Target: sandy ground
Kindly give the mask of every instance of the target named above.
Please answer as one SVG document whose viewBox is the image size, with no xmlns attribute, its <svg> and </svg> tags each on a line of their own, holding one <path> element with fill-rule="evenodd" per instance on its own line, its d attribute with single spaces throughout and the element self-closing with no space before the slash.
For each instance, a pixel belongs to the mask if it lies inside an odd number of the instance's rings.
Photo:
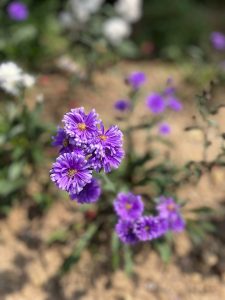
<svg viewBox="0 0 225 300">
<path fill-rule="evenodd" d="M 100 255 L 93 258 L 88 251 L 84 252 L 80 261 L 71 271 L 60 280 L 55 275 L 65 256 L 69 251 L 76 239 L 65 245 L 48 246 L 46 242 L 53 231 L 65 227 L 72 222 L 83 222 L 83 214 L 77 209 L 76 205 L 68 200 L 62 199 L 55 203 L 43 217 L 29 220 L 26 207 L 20 206 L 13 208 L 8 218 L 0 221 L 0 300 L 108 300 L 210 300 L 225 299 L 225 268 L 220 270 L 219 276 L 213 269 L 221 258 L 216 250 L 211 248 L 212 243 L 217 243 L 217 247 L 223 252 L 224 243 L 210 238 L 205 242 L 205 251 L 201 263 L 197 263 L 191 247 L 190 241 L 185 233 L 176 236 L 176 254 L 168 265 L 163 264 L 158 256 L 146 245 L 141 253 L 135 257 L 134 273 L 129 279 L 122 271 L 118 271 L 113 274 L 108 272 L 107 263 L 107 254 L 99 250 Z M 123 83 L 122 78 L 130 72 L 137 69 L 137 64 L 132 64 L 123 63 L 103 73 L 96 74 L 94 87 L 75 86 L 71 92 L 67 93 L 68 82 L 67 78 L 52 74 L 41 88 L 45 96 L 46 109 L 44 113 L 45 117 L 55 122 L 59 122 L 64 112 L 68 111 L 69 107 L 81 105 L 88 109 L 94 106 L 106 123 L 110 123 L 114 114 L 113 104 L 116 99 L 123 98 L 127 89 Z M 194 92 L 189 87 L 184 89 L 183 78 L 185 71 L 181 66 L 166 66 L 159 63 L 143 63 L 138 65 L 138 69 L 146 72 L 149 78 L 143 93 L 143 101 L 137 109 L 137 116 L 142 116 L 145 96 L 154 89 L 159 89 L 168 77 L 172 76 L 182 95 L 184 106 L 183 112 L 178 114 L 168 113 L 165 118 L 172 124 L 172 133 L 170 139 L 177 144 L 172 154 L 172 158 L 179 164 L 189 159 L 201 160 L 202 150 L 202 136 L 197 132 L 183 134 L 183 129 L 191 123 L 191 117 L 194 112 Z M 210 174 L 202 178 L 197 186 L 184 186 L 178 192 L 179 196 L 188 200 L 188 208 L 203 205 L 218 207 L 225 197 L 225 170 L 215 167 Z M 216 119 L 225 130 L 224 112 L 223 110 Z M 209 150 L 209 159 L 216 155 L 217 145 Z M 137 137 L 137 143 L 141 142 L 141 137 Z"/>
</svg>

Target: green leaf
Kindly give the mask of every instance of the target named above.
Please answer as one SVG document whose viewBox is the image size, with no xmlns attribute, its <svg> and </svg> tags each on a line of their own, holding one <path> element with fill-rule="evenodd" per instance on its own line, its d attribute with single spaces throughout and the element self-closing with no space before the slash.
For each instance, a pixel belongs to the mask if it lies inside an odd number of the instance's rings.
<svg viewBox="0 0 225 300">
<path fill-rule="evenodd" d="M 124 265 L 125 271 L 128 275 L 132 275 L 131 274 L 133 270 L 133 264 L 131 248 L 127 245 L 124 245 L 123 249 L 124 261 Z"/>
<path fill-rule="evenodd" d="M 25 180 L 24 179 L 20 179 L 12 181 L 2 179 L 1 181 L 0 179 L 0 195 L 3 196 L 7 196 L 12 193 L 19 189 L 25 184 Z"/>
<path fill-rule="evenodd" d="M 205 215 L 209 215 L 213 213 L 215 211 L 211 208 L 206 206 L 202 206 L 202 207 L 192 209 L 191 211 L 197 214 Z"/>
<path fill-rule="evenodd" d="M 68 238 L 68 231 L 64 229 L 60 229 L 58 230 L 57 230 L 51 234 L 47 241 L 47 244 L 50 245 L 51 245 L 58 242 L 63 243 L 65 243 Z"/>
<path fill-rule="evenodd" d="M 120 260 L 119 250 L 120 246 L 120 242 L 117 235 L 113 231 L 111 244 L 112 252 L 112 266 L 114 270 L 117 270 L 119 268 Z"/>
<path fill-rule="evenodd" d="M 88 228 L 84 234 L 79 240 L 72 251 L 72 253 L 65 259 L 63 264 L 60 269 L 60 275 L 62 275 L 68 272 L 74 264 L 76 264 L 80 258 L 81 255 L 83 250 L 87 247 L 91 239 L 95 233 L 97 229 L 97 227 L 95 224 L 91 224 Z"/>
<path fill-rule="evenodd" d="M 159 242 L 155 244 L 155 246 L 159 253 L 163 262 L 168 263 L 170 261 L 172 253 L 170 245 L 166 242 Z"/>
<path fill-rule="evenodd" d="M 8 169 L 8 176 L 10 180 L 14 180 L 19 178 L 21 174 L 22 174 L 24 165 L 24 161 L 22 160 L 23 161 L 16 162 L 10 165 L 10 167 Z"/>
<path fill-rule="evenodd" d="M 131 41 L 126 40 L 128 41 L 123 41 L 120 45 L 117 50 L 118 50 L 119 54 L 123 56 L 123 57 L 130 58 L 136 58 L 138 54 L 138 50 L 135 44 Z"/>
</svg>

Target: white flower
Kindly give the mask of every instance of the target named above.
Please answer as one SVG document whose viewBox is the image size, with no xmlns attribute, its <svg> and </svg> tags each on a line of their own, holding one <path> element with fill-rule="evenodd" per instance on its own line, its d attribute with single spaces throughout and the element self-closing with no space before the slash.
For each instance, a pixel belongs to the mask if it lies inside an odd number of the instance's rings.
<svg viewBox="0 0 225 300">
<path fill-rule="evenodd" d="M 74 26 L 74 20 L 72 14 L 68 12 L 62 12 L 59 17 L 59 19 L 61 23 L 64 28 L 70 28 Z"/>
<path fill-rule="evenodd" d="M 119 0 L 115 5 L 115 9 L 118 14 L 127 21 L 132 23 L 135 22 L 136 22 L 141 18 L 142 14 L 142 0 Z"/>
<path fill-rule="evenodd" d="M 32 76 L 28 74 L 24 74 L 22 75 L 22 79 L 21 81 L 24 87 L 29 88 L 33 86 L 35 82 L 35 78 Z"/>
<path fill-rule="evenodd" d="M 0 85 L 2 89 L 11 94 L 16 95 L 19 93 L 19 89 L 18 84 L 21 80 L 22 73 L 22 69 L 19 68 L 15 63 L 11 62 L 5 62 L 7 63 L 2 63 L 0 66 Z"/>
<path fill-rule="evenodd" d="M 33 77 L 28 74 L 24 73 L 22 69 L 18 67 L 15 63 L 11 62 L 5 62 L 0 65 L 0 87 L 6 92 L 13 95 L 19 95 L 21 87 L 30 87 L 34 84 L 35 80 Z"/>
<path fill-rule="evenodd" d="M 121 41 L 129 36 L 131 32 L 131 28 L 129 24 L 125 21 L 122 19 L 118 17 L 114 17 L 109 19 L 103 24 L 103 33 L 106 38 L 114 45 L 118 45 Z"/>
<path fill-rule="evenodd" d="M 70 3 L 70 7 L 71 5 L 72 12 L 75 18 L 76 19 L 80 22 L 82 23 L 87 22 L 91 15 L 97 12 L 100 8 L 104 0 L 71 0 Z"/>
</svg>

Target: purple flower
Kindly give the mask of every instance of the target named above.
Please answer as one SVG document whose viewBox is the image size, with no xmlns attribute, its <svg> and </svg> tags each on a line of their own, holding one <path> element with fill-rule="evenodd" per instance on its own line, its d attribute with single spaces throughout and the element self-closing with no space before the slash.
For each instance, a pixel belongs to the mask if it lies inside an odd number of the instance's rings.
<svg viewBox="0 0 225 300">
<path fill-rule="evenodd" d="M 153 93 L 147 98 L 147 102 L 146 103 L 148 107 L 152 112 L 152 113 L 156 114 L 160 114 L 160 113 L 164 112 L 164 111 L 166 107 L 165 102 L 161 94 L 157 93 Z"/>
<path fill-rule="evenodd" d="M 60 147 L 60 153 L 72 152 L 74 149 L 74 147 L 71 142 L 72 142 L 71 139 L 66 133 L 63 128 L 58 127 L 56 135 L 51 138 L 53 139 L 52 146 L 59 147 Z M 81 149 L 80 154 L 82 154 L 82 150 Z M 78 150 L 77 148 L 76 150 Z"/>
<path fill-rule="evenodd" d="M 175 111 L 181 111 L 183 107 L 181 102 L 177 99 L 173 97 L 168 97 L 167 100 L 167 106 L 171 109 Z"/>
<path fill-rule="evenodd" d="M 123 112 L 129 110 L 131 106 L 131 104 L 130 100 L 120 100 L 116 101 L 114 106 L 115 108 L 116 109 Z"/>
<path fill-rule="evenodd" d="M 69 112 L 65 114 L 62 121 L 64 124 L 65 131 L 69 136 L 73 137 L 75 142 L 79 144 L 85 143 L 89 140 L 93 139 L 93 137 L 97 134 L 98 130 L 97 124 L 99 123 L 98 116 L 95 111 L 96 110 L 92 110 L 89 114 L 85 114 L 84 109 L 85 108 L 76 108 L 78 109 L 73 109 Z"/>
<path fill-rule="evenodd" d="M 164 235 L 168 232 L 169 228 L 168 222 L 167 219 L 163 218 L 159 216 L 157 216 L 158 222 L 158 232 L 159 236 L 157 237 L 160 237 Z"/>
<path fill-rule="evenodd" d="M 131 221 L 120 219 L 115 228 L 115 230 L 121 241 L 127 244 L 134 244 L 138 242 L 139 241 L 134 231 L 135 223 Z"/>
<path fill-rule="evenodd" d="M 161 197 L 160 202 L 157 206 L 157 209 L 159 213 L 159 217 L 167 221 L 168 225 L 168 229 L 173 231 L 178 232 L 183 231 L 185 227 L 185 222 L 180 212 L 180 206 L 175 202 L 173 198 L 169 198 Z"/>
<path fill-rule="evenodd" d="M 122 141 L 123 135 L 122 133 L 117 126 L 111 126 L 106 132 L 103 125 L 101 122 L 100 127 L 100 128 L 96 142 L 94 146 L 94 150 L 90 162 L 94 169 L 98 171 L 102 169 L 103 168 L 105 172 L 110 172 L 112 168 L 118 168 L 124 156 L 124 152 L 122 146 Z"/>
<path fill-rule="evenodd" d="M 82 204 L 85 203 L 94 203 L 98 201 L 101 193 L 101 188 L 100 184 L 98 180 L 94 178 L 92 178 L 91 182 L 86 184 L 82 190 L 79 194 L 71 194 L 70 196 L 72 200 L 77 200 L 77 202 Z"/>
<path fill-rule="evenodd" d="M 23 2 L 17 1 L 13 1 L 8 5 L 7 10 L 8 14 L 12 20 L 21 21 L 23 21 L 27 19 L 28 18 L 29 12 L 27 7 Z"/>
<path fill-rule="evenodd" d="M 114 208 L 118 216 L 123 219 L 128 220 L 135 220 L 139 218 L 142 214 L 144 209 L 144 205 L 141 199 L 141 196 L 132 194 L 133 193 L 119 193 L 117 196 L 116 200 L 114 202 Z"/>
<path fill-rule="evenodd" d="M 169 124 L 165 122 L 164 123 L 160 123 L 159 126 L 159 134 L 166 136 L 170 134 L 171 130 L 171 128 Z"/>
<path fill-rule="evenodd" d="M 146 81 L 146 75 L 142 72 L 134 72 L 132 73 L 128 76 L 126 80 L 129 85 L 134 89 L 136 90 L 140 88 Z"/>
<path fill-rule="evenodd" d="M 170 230 L 171 230 L 175 232 L 182 232 L 185 228 L 185 222 L 182 216 L 180 215 L 182 214 L 178 214 L 171 217 L 169 224 L 169 226 Z"/>
<path fill-rule="evenodd" d="M 76 153 L 75 151 L 71 153 L 65 153 L 60 155 L 56 160 L 50 172 L 51 179 L 57 186 L 59 188 L 73 194 L 78 194 L 82 190 L 85 185 L 91 181 L 92 176 L 91 171 L 87 162 L 84 156 Z"/>
<path fill-rule="evenodd" d="M 216 50 L 225 50 L 225 35 L 223 33 L 219 32 L 212 32 L 210 39 L 213 46 Z"/>
<path fill-rule="evenodd" d="M 160 228 L 159 220 L 157 217 L 149 216 L 145 216 L 140 218 L 136 221 L 134 228 L 134 231 L 139 240 L 144 241 L 151 240 L 157 238 L 161 235 L 162 235 L 161 226 Z"/>
<path fill-rule="evenodd" d="M 173 96 L 174 95 L 176 90 L 175 91 L 175 87 L 171 86 L 169 86 L 165 88 L 163 92 L 163 95 L 166 96 Z"/>
</svg>

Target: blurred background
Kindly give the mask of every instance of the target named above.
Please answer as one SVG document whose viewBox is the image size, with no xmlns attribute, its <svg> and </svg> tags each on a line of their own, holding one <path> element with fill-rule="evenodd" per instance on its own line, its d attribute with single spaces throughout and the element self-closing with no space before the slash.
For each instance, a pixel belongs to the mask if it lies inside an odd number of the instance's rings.
<svg viewBox="0 0 225 300">
<path fill-rule="evenodd" d="M 210 172 L 199 175 L 199 181 L 181 185 L 176 190 L 178 197 L 186 200 L 189 208 L 199 213 L 205 222 L 201 228 L 193 224 L 189 233 L 184 232 L 156 251 L 147 244 L 133 251 L 133 273 L 127 276 L 131 264 L 129 255 L 122 258 L 123 264 L 114 269 L 116 244 L 110 245 L 107 229 L 96 233 L 99 237 L 80 237 L 89 225 L 94 223 L 99 213 L 97 205 L 78 207 L 55 188 L 49 178 L 49 170 L 57 152 L 51 146 L 51 138 L 65 113 L 72 108 L 83 106 L 88 110 L 95 108 L 107 125 L 121 121 L 121 117 L 115 109 L 115 100 L 126 98 L 129 91 L 123 80 L 135 70 L 146 73 L 147 81 L 140 94 L 142 101 L 137 111 L 137 119 L 146 111 L 141 105 L 151 91 L 161 91 L 169 81 L 175 88 L 184 109 L 175 116 L 172 112 L 165 112 L 165 120 L 171 125 L 172 133 L 158 149 L 179 168 L 189 161 L 202 161 L 203 143 L 202 133 L 195 130 L 189 132 L 186 128 L 194 127 L 197 114 L 196 95 L 204 94 L 211 104 L 223 108 L 211 116 L 207 128 L 210 138 L 208 159 L 213 161 L 219 147 L 218 136 L 224 136 L 225 129 L 224 112 L 225 48 L 225 0 L 219 0 L 114 0 L 22 0 L 18 1 L 0 0 L 0 196 L 0 299 L 5 300 L 52 300 L 104 299 L 127 300 L 137 299 L 184 300 L 225 299 L 225 238 L 224 234 L 225 172 L 222 166 L 212 165 Z M 15 74 L 23 70 L 25 79 L 18 84 Z M 135 141 L 143 151 L 143 138 L 137 135 Z M 163 144 L 174 144 L 168 151 Z M 4 64 L 9 62 L 14 63 L 6 68 Z M 212 214 L 213 210 L 219 210 L 220 214 Z M 220 131 L 213 130 L 220 125 Z"/>
</svg>

